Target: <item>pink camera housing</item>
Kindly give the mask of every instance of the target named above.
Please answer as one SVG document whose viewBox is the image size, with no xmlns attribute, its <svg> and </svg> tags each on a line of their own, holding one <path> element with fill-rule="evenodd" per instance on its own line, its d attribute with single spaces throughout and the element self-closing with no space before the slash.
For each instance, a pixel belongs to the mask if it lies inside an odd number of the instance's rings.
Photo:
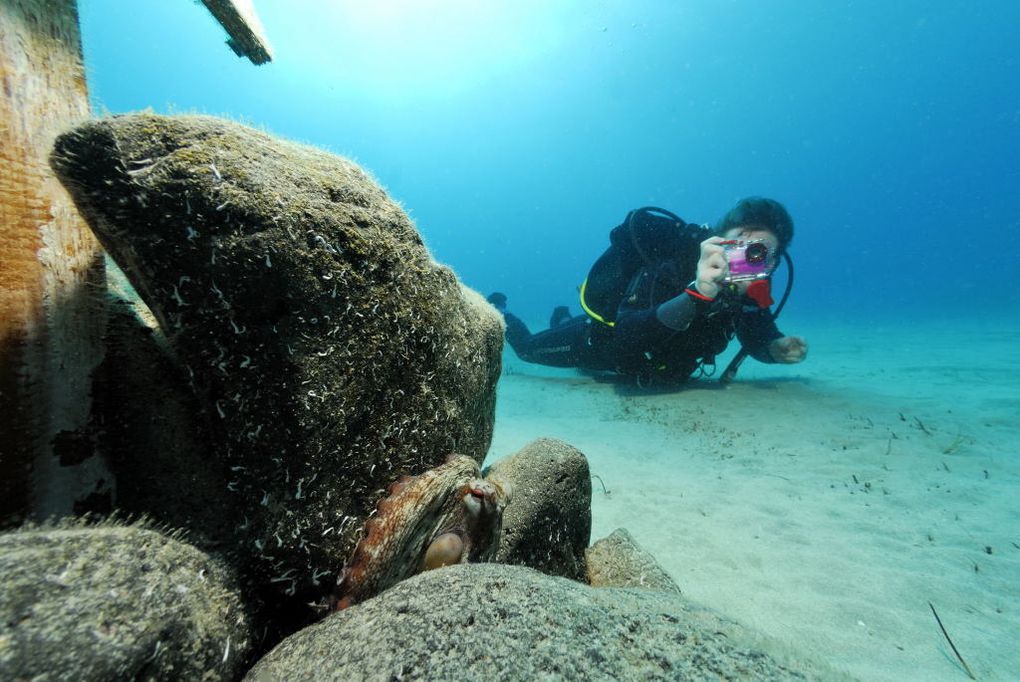
<svg viewBox="0 0 1020 682">
<path fill-rule="evenodd" d="M 759 240 L 738 240 L 727 241 L 722 244 L 728 264 L 729 273 L 724 281 L 729 282 L 749 281 L 768 278 L 771 274 L 775 261 L 774 255 L 765 241 Z"/>
</svg>

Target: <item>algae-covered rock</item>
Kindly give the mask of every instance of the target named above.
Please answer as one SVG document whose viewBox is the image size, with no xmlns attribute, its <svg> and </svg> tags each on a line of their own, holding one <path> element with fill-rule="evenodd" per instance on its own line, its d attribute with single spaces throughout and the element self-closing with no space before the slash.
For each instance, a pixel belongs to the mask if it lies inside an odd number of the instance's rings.
<svg viewBox="0 0 1020 682">
<path fill-rule="evenodd" d="M 234 575 L 219 562 L 195 548 L 154 531 L 134 526 L 106 526 L 99 527 L 43 528 L 0 534 L 0 680 L 234 679 L 242 672 L 253 647 L 252 624 L 241 600 Z"/>
<path fill-rule="evenodd" d="M 204 547 L 221 547 L 230 540 L 240 517 L 232 504 L 226 503 L 226 487 L 231 473 L 225 462 L 212 455 L 212 442 L 207 429 L 208 414 L 204 413 L 188 384 L 188 375 L 175 360 L 158 325 L 127 284 L 115 265 L 109 265 L 108 321 L 104 338 L 106 355 L 93 377 L 93 420 L 96 442 L 116 478 L 114 505 L 123 513 L 144 516 L 162 526 L 189 529 L 189 543 Z"/>
<path fill-rule="evenodd" d="M 625 529 L 620 528 L 594 544 L 586 550 L 587 580 L 592 587 L 631 587 L 680 593 L 680 588 L 653 556 L 641 548 Z"/>
<path fill-rule="evenodd" d="M 531 567 L 548 574 L 586 581 L 585 550 L 590 540 L 591 524 L 591 482 L 587 459 L 579 450 L 559 440 L 548 438 L 540 438 L 528 444 L 518 452 L 496 462 L 486 469 L 487 478 L 508 482 L 514 493 L 514 501 L 503 515 L 503 531 L 495 561 Z"/>
<path fill-rule="evenodd" d="M 681 595 L 641 589 L 595 588 L 564 578 L 553 577 L 522 567 L 493 564 L 467 564 L 438 569 L 408 579 L 375 598 L 338 613 L 287 638 L 255 665 L 245 679 L 251 682 L 313 680 L 540 680 L 845 679 L 837 673 L 787 652 L 784 648 L 685 600 Z"/>
<path fill-rule="evenodd" d="M 455 451 L 481 461 L 490 443 L 503 328 L 497 312 L 431 258 L 409 218 L 364 171 L 350 161 L 325 152 L 278 139 L 239 124 L 210 117 L 169 117 L 141 114 L 93 120 L 58 137 L 50 162 L 87 221 L 152 311 L 210 420 L 212 453 L 231 474 L 219 498 L 207 502 L 237 509 L 236 542 L 248 552 L 257 580 L 305 603 L 330 590 L 379 498 L 400 475 L 423 473 Z"/>
</svg>

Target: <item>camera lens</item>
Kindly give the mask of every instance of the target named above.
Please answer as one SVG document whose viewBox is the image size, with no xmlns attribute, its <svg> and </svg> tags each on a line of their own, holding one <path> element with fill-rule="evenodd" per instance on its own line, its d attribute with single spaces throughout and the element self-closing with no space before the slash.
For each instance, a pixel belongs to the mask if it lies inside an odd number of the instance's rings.
<svg viewBox="0 0 1020 682">
<path fill-rule="evenodd" d="M 768 256 L 768 249 L 766 245 L 762 243 L 754 243 L 747 246 L 745 254 L 745 258 L 748 263 L 757 264 L 765 262 Z"/>
</svg>

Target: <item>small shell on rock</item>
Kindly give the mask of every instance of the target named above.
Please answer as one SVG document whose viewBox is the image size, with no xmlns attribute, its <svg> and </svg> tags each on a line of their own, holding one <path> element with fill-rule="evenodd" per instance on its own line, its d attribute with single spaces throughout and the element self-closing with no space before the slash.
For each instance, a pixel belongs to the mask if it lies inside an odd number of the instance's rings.
<svg viewBox="0 0 1020 682">
<path fill-rule="evenodd" d="M 387 496 L 378 502 L 376 514 L 365 524 L 365 533 L 343 571 L 336 595 L 337 608 L 341 609 L 366 599 L 423 570 L 452 563 L 483 562 L 492 560 L 498 547 L 503 512 L 510 499 L 510 490 L 496 481 L 481 479 L 478 465 L 472 458 L 453 454 L 445 463 L 418 476 L 401 478 L 391 486 Z"/>
</svg>

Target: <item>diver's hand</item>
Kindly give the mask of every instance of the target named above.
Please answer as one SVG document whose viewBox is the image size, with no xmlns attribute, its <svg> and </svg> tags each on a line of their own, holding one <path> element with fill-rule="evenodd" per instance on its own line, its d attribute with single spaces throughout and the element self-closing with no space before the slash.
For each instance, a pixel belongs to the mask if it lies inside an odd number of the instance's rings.
<svg viewBox="0 0 1020 682">
<path fill-rule="evenodd" d="M 769 344 L 768 349 L 773 359 L 778 363 L 793 364 L 803 361 L 807 357 L 808 347 L 807 343 L 802 337 L 790 336 L 786 336 L 775 340 Z"/>
<path fill-rule="evenodd" d="M 697 291 L 708 298 L 714 298 L 719 294 L 724 279 L 728 273 L 728 266 L 724 249 L 720 244 L 724 241 L 721 237 L 713 236 L 700 243 L 700 257 L 698 262 L 695 283 Z"/>
</svg>

